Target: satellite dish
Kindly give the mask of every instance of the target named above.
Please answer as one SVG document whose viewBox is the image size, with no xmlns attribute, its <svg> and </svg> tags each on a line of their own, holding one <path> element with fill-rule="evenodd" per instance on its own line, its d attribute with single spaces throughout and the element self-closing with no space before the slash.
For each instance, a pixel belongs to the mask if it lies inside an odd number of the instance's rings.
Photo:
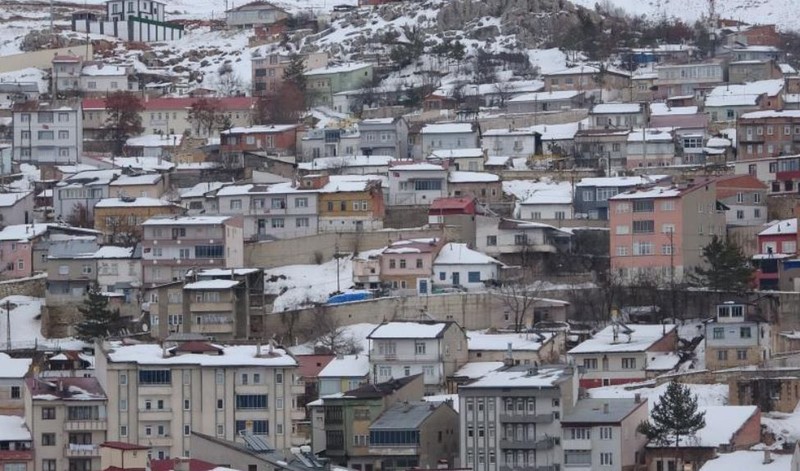
<svg viewBox="0 0 800 471">
<path fill-rule="evenodd" d="M 149 331 L 149 327 L 148 325 L 143 323 L 141 326 L 141 328 L 143 332 L 147 332 Z"/>
</svg>

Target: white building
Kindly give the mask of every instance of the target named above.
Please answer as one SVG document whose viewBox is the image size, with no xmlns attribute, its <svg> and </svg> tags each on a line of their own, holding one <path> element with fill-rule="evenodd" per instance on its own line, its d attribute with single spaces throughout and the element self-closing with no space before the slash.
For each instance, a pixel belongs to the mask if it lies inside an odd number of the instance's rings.
<svg viewBox="0 0 800 471">
<path fill-rule="evenodd" d="M 471 249 L 464 243 L 448 243 L 440 251 L 433 263 L 434 281 L 434 286 L 441 285 L 463 287 L 471 291 L 480 291 L 486 289 L 486 283 L 498 280 L 498 268 L 504 264 L 480 252 Z"/>
<path fill-rule="evenodd" d="M 390 166 L 389 175 L 389 195 L 388 206 L 416 205 L 428 205 L 436 199 L 447 195 L 447 171 L 445 166 L 428 163 L 414 163 Z"/>
<path fill-rule="evenodd" d="M 679 164 L 679 159 L 676 155 L 676 138 L 672 129 L 666 128 L 643 128 L 641 129 L 634 129 L 628 136 L 626 149 L 627 149 L 626 167 L 629 169 L 653 167 L 668 166 Z"/>
<path fill-rule="evenodd" d="M 434 150 L 441 149 L 459 149 L 480 147 L 480 130 L 477 124 L 467 123 L 448 123 L 446 124 L 428 124 L 423 127 L 421 131 L 421 153 L 418 155 L 425 156 L 430 155 Z"/>
<path fill-rule="evenodd" d="M 448 162 L 456 170 L 483 172 L 484 168 L 485 156 L 484 151 L 479 147 L 475 148 L 445 149 L 438 149 L 431 152 L 431 154 L 426 158 L 430 161 Z"/>
<path fill-rule="evenodd" d="M 515 209 L 515 217 L 524 220 L 560 220 L 573 218 L 573 207 L 572 186 L 570 182 L 535 181 L 521 180 L 503 181 L 503 191 L 515 197 L 518 205 Z"/>
<path fill-rule="evenodd" d="M 141 248 L 136 247 L 103 246 L 92 257 L 97 263 L 97 283 L 106 292 L 123 294 L 125 302 L 133 302 L 137 300 L 142 278 Z"/>
<path fill-rule="evenodd" d="M 46 103 L 33 101 L 15 104 L 12 111 L 14 127 L 13 138 L 13 159 L 18 162 L 55 165 L 75 163 L 80 162 L 83 152 L 83 136 L 82 113 L 80 102 Z"/>
<path fill-rule="evenodd" d="M 762 364 L 771 358 L 773 347 L 773 339 L 771 333 L 770 323 L 756 316 L 746 316 L 747 305 L 728 302 L 717 306 L 716 320 L 705 324 L 705 354 L 707 367 L 711 370 Z"/>
<path fill-rule="evenodd" d="M 122 91 L 129 91 L 138 90 L 138 85 L 129 79 L 132 72 L 131 68 L 125 66 L 107 65 L 100 62 L 89 64 L 85 64 L 81 71 L 80 82 L 80 88 L 84 93 L 91 94 L 104 94 Z"/>
<path fill-rule="evenodd" d="M 22 414 L 24 410 L 23 396 L 22 392 L 25 386 L 25 377 L 29 372 L 32 363 L 32 359 L 20 358 L 11 358 L 8 354 L 0 353 L 0 413 L 4 415 L 6 414 L 17 415 Z"/>
<path fill-rule="evenodd" d="M 365 354 L 357 354 L 353 355 L 341 355 L 334 358 L 319 372 L 317 376 L 319 384 L 319 397 L 328 395 L 341 393 L 358 388 L 360 386 L 369 382 L 370 370 L 370 363 L 369 356 Z"/>
<path fill-rule="evenodd" d="M 396 159 L 387 155 L 345 155 L 337 157 L 320 157 L 308 162 L 304 162 L 298 163 L 298 168 L 301 172 L 312 173 L 338 173 L 344 175 L 387 175 L 390 165 Z"/>
<path fill-rule="evenodd" d="M 638 103 L 601 103 L 595 105 L 590 111 L 589 115 L 590 121 L 590 127 L 594 129 L 626 129 L 639 128 L 645 126 L 647 122 L 647 110 L 646 105 Z"/>
<path fill-rule="evenodd" d="M 98 379 L 108 395 L 108 440 L 151 446 L 152 455 L 159 458 L 188 456 L 191 432 L 196 432 L 231 441 L 242 441 L 239 431 L 248 430 L 253 434 L 264 436 L 277 450 L 287 450 L 292 444 L 292 417 L 295 413 L 296 379 L 297 362 L 289 353 L 270 345 L 224 346 L 194 341 L 179 344 L 170 348 L 153 344 L 124 345 L 117 343 L 105 343 L 96 356 Z"/>
<path fill-rule="evenodd" d="M 82 171 L 69 176 L 57 183 L 53 191 L 53 209 L 56 217 L 66 218 L 79 209 L 85 209 L 89 218 L 93 220 L 94 208 L 95 204 L 102 199 L 110 197 L 110 183 L 122 174 L 122 169 L 106 169 L 104 170 L 92 170 Z"/>
<path fill-rule="evenodd" d="M 466 336 L 461 327 L 454 322 L 410 322 L 388 322 L 377 327 L 367 337 L 370 342 L 369 354 L 373 377 L 373 383 L 379 383 L 394 379 L 422 374 L 426 393 L 431 394 L 438 394 L 443 388 L 446 378 L 456 372 L 467 360 L 468 354 Z"/>
</svg>

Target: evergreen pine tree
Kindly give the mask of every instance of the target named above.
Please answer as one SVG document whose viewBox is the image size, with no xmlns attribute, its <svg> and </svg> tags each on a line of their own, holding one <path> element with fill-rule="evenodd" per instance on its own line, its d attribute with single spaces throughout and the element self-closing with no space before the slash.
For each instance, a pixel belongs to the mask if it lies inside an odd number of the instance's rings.
<svg viewBox="0 0 800 471">
<path fill-rule="evenodd" d="M 108 306 L 108 299 L 102 292 L 99 286 L 95 283 L 89 288 L 81 306 L 78 309 L 84 317 L 76 326 L 76 337 L 82 340 L 90 342 L 96 340 L 119 334 L 124 327 L 124 323 L 121 317 L 118 309 L 110 309 Z"/>
<path fill-rule="evenodd" d="M 709 244 L 703 248 L 702 253 L 706 266 L 695 268 L 695 272 L 689 275 L 693 285 L 709 288 L 713 290 L 741 292 L 747 291 L 753 276 L 753 270 L 747 258 L 739 247 L 731 241 L 714 236 Z"/>
<path fill-rule="evenodd" d="M 692 436 L 706 425 L 705 418 L 705 412 L 698 411 L 697 396 L 692 394 L 688 387 L 673 380 L 669 383 L 665 392 L 659 399 L 658 403 L 653 407 L 651 414 L 651 421 L 644 421 L 638 426 L 638 431 L 644 435 L 651 441 L 660 446 L 669 445 L 674 445 L 677 452 L 682 442 L 686 444 L 686 439 Z"/>
<path fill-rule="evenodd" d="M 299 90 L 304 93 L 306 89 L 306 75 L 305 77 L 306 68 L 304 59 L 300 54 L 292 53 L 289 57 L 289 63 L 284 71 L 283 78 L 284 82 L 288 82 L 294 85 Z"/>
</svg>

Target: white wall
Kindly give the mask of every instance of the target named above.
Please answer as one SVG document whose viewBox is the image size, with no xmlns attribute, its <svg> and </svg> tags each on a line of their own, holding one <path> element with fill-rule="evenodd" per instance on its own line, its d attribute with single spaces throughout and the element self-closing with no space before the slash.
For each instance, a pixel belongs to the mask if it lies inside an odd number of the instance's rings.
<svg viewBox="0 0 800 471">
<path fill-rule="evenodd" d="M 477 291 L 485 289 L 484 281 L 497 279 L 497 264 L 438 264 L 434 263 L 433 268 L 433 276 L 434 284 L 441 284 L 450 285 L 454 284 L 454 273 L 458 273 L 458 285 L 462 286 L 468 289 Z M 480 274 L 478 282 L 469 282 L 469 272 L 476 272 Z M 441 278 L 444 273 L 444 279 Z"/>
</svg>

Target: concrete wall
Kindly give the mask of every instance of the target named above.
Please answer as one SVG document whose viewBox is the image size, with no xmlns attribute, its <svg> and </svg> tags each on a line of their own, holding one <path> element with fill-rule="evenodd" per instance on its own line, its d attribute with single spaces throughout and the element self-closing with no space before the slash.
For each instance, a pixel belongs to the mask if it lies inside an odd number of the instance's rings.
<svg viewBox="0 0 800 471">
<path fill-rule="evenodd" d="M 398 230 L 392 231 L 353 233 L 325 233 L 292 239 L 272 241 L 257 242 L 245 244 L 244 257 L 244 266 L 264 268 L 270 268 L 287 265 L 298 264 L 313 264 L 331 259 L 338 248 L 339 252 L 351 252 L 381 248 L 386 246 L 395 241 L 403 239 L 442 237 L 442 232 L 438 230 Z"/>
<path fill-rule="evenodd" d="M 92 60 L 93 56 L 92 44 L 56 49 L 48 49 L 4 56 L 3 61 L 0 61 L 0 73 L 20 70 L 32 67 L 47 69 L 51 68 L 51 61 L 55 55 L 74 55 L 82 57 L 84 61 Z"/>
</svg>

